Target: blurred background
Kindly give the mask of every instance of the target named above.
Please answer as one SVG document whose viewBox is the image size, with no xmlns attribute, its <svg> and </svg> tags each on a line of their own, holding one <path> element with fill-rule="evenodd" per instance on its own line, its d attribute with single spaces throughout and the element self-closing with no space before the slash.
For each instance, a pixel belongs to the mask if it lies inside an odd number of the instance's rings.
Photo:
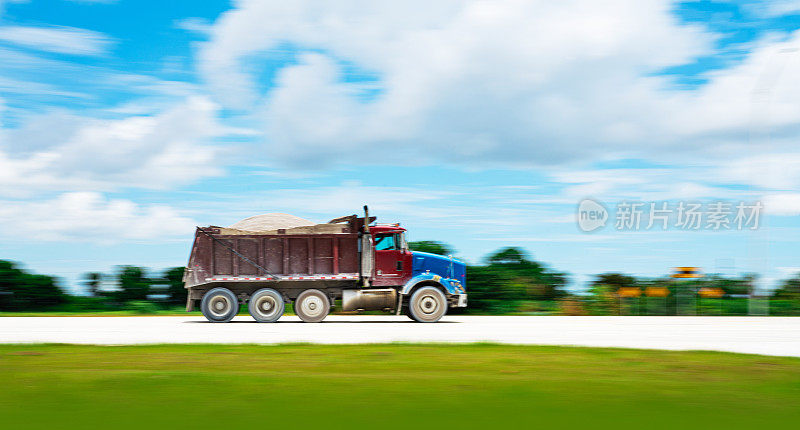
<svg viewBox="0 0 800 430">
<path fill-rule="evenodd" d="M 225 0 L 0 0 L 0 344 L 0 418 L 8 428 L 163 428 L 278 427 L 442 429 L 537 426 L 559 428 L 785 428 L 800 420 L 800 318 L 800 295 L 800 0 L 407 0 L 403 1 Z M 186 315 L 182 278 L 196 226 L 227 226 L 255 214 L 284 213 L 319 222 L 360 212 L 365 203 L 381 223 L 402 223 L 412 248 L 465 260 L 469 306 L 437 324 L 414 324 L 400 317 L 334 317 L 325 324 L 206 324 L 198 312 L 185 318 L 104 318 L 134 315 Z M 518 344 L 253 344 L 257 342 L 369 342 L 376 334 L 405 342 L 500 340 Z M 771 316 L 767 318 L 537 318 L 532 315 L 610 315 Z M 469 315 L 531 315 L 520 318 Z"/>
<path fill-rule="evenodd" d="M 727 276 L 719 273 L 705 274 L 697 267 L 680 267 L 660 277 L 643 277 L 611 272 L 596 275 L 587 290 L 576 292 L 567 288 L 569 276 L 535 260 L 521 248 L 507 247 L 490 254 L 480 263 L 467 266 L 467 285 L 469 293 L 469 307 L 465 309 L 451 309 L 450 314 L 487 315 L 714 315 L 736 316 L 755 315 L 800 316 L 800 275 L 782 281 L 776 289 L 766 292 L 755 289 L 757 275 Z M 0 260 L 0 312 L 6 315 L 66 315 L 83 312 L 112 315 L 184 315 L 187 293 L 182 280 L 184 267 L 175 267 L 160 272 L 137 266 L 118 266 L 110 273 L 88 272 L 81 277 L 82 294 L 75 294 L 62 287 L 56 277 L 31 273 L 13 262 Z M 433 241 L 409 242 L 411 250 L 453 255 L 453 251 L 448 245 Z"/>
<path fill-rule="evenodd" d="M 797 140 L 800 135 L 800 3 L 793 1 L 641 1 L 497 2 L 469 1 L 320 4 L 312 1 L 169 2 L 133 1 L 0 0 L 0 256 L 3 260 L 0 305 L 3 311 L 64 310 L 73 307 L 151 311 L 180 304 L 178 284 L 195 225 L 227 225 L 257 213 L 284 212 L 319 221 L 355 212 L 366 202 L 382 222 L 401 222 L 421 246 L 437 246 L 469 263 L 475 313 L 796 314 L 800 199 Z M 669 228 L 615 228 L 624 202 L 669 204 L 698 203 L 706 210 L 699 229 L 680 228 L 676 211 L 669 214 Z M 719 202 L 729 206 L 731 222 L 742 202 L 761 207 L 756 228 L 707 228 L 708 208 Z M 606 226 L 588 233 L 578 228 L 575 208 L 588 197 L 610 210 Z M 673 278 L 675 267 L 697 267 L 703 278 Z"/>
</svg>

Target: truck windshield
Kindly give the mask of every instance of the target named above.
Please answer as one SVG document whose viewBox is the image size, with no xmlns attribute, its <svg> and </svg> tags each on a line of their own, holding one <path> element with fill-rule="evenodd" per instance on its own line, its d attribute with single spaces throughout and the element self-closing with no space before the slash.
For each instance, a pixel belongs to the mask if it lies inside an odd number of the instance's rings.
<svg viewBox="0 0 800 430">
<path fill-rule="evenodd" d="M 384 235 L 377 235 L 375 239 L 375 250 L 394 250 L 398 249 L 394 234 L 386 234 Z"/>
</svg>

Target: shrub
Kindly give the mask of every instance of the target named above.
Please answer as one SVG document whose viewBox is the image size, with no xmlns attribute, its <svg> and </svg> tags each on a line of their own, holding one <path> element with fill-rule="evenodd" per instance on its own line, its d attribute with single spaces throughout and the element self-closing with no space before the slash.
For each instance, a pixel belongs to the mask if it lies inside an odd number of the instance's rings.
<svg viewBox="0 0 800 430">
<path fill-rule="evenodd" d="M 138 314 L 154 314 L 158 312 L 159 308 L 156 304 L 146 301 L 132 301 L 127 303 L 126 309 L 134 312 Z"/>
</svg>

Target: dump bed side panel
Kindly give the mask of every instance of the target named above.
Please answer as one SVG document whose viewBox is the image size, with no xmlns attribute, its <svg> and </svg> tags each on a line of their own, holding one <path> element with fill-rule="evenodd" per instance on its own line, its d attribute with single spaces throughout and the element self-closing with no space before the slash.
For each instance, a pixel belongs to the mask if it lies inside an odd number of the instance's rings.
<svg viewBox="0 0 800 430">
<path fill-rule="evenodd" d="M 232 277 L 277 275 L 281 276 L 355 274 L 359 271 L 358 235 L 354 233 L 294 235 L 218 235 L 212 227 L 197 231 L 190 258 L 188 274 L 185 279 L 187 288 L 205 283 L 207 278 L 226 276 Z"/>
</svg>

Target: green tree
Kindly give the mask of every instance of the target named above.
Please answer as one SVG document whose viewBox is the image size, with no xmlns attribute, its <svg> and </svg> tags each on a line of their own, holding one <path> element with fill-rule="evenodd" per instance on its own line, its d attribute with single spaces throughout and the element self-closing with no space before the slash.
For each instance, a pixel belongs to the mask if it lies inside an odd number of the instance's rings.
<svg viewBox="0 0 800 430">
<path fill-rule="evenodd" d="M 92 272 L 84 274 L 83 278 L 86 289 L 92 297 L 97 297 L 100 293 L 100 289 L 104 276 L 102 273 L 95 272 Z"/>
<path fill-rule="evenodd" d="M 602 285 L 610 287 L 614 292 L 620 288 L 625 287 L 635 287 L 639 285 L 635 277 L 618 273 L 606 273 L 595 276 L 597 277 L 592 283 L 592 287 Z"/>
<path fill-rule="evenodd" d="M 620 312 L 620 303 L 615 291 L 619 288 L 606 284 L 593 284 L 589 291 L 591 295 L 588 299 L 587 308 L 590 314 L 595 315 L 618 315 Z"/>
<path fill-rule="evenodd" d="M 800 315 L 800 273 L 783 281 L 778 289 L 774 293 L 770 301 L 770 314 L 775 315 Z"/>
<path fill-rule="evenodd" d="M 118 299 L 122 302 L 126 302 L 136 300 L 147 300 L 147 297 L 150 292 L 152 281 L 146 275 L 145 269 L 137 266 L 121 266 L 118 268 L 117 279 L 120 290 L 117 294 Z"/>
<path fill-rule="evenodd" d="M 43 275 L 30 274 L 16 267 L 13 262 L 0 260 L 0 310 L 14 311 L 43 310 L 67 301 L 67 296 L 56 284 L 55 278 Z"/>
<path fill-rule="evenodd" d="M 466 285 L 469 296 L 469 311 L 493 314 L 503 314 L 513 312 L 517 310 L 525 297 L 524 287 L 514 281 L 508 273 L 489 266 L 468 266 L 466 273 Z"/>
<path fill-rule="evenodd" d="M 720 288 L 727 294 L 732 294 L 745 295 L 750 293 L 753 283 L 755 279 L 755 275 L 749 274 L 741 277 L 724 277 L 717 275 L 710 275 L 695 281 L 693 286 L 697 288 L 707 287 L 708 288 Z"/>
<path fill-rule="evenodd" d="M 168 297 L 167 302 L 172 305 L 185 304 L 188 296 L 188 290 L 184 287 L 183 278 L 185 267 L 174 267 L 165 271 L 163 275 L 163 279 L 167 286 L 167 291 Z"/>
<path fill-rule="evenodd" d="M 470 295 L 470 310 L 491 313 L 506 313 L 513 312 L 519 309 L 523 302 L 535 300 L 551 300 L 567 295 L 563 289 L 567 281 L 566 275 L 559 272 L 552 271 L 542 264 L 531 259 L 524 250 L 517 248 L 504 248 L 486 257 L 486 264 L 482 266 L 471 266 L 467 268 L 467 288 Z"/>
<path fill-rule="evenodd" d="M 487 257 L 487 261 L 491 264 L 496 264 L 519 265 L 528 262 L 528 257 L 525 251 L 515 247 L 507 247 L 499 250 Z"/>
<path fill-rule="evenodd" d="M 409 249 L 413 251 L 427 252 L 429 253 L 441 255 L 449 255 L 453 254 L 453 249 L 448 245 L 440 242 L 434 241 L 413 241 L 408 243 Z"/>
<path fill-rule="evenodd" d="M 587 299 L 587 308 L 590 314 L 597 315 L 618 315 L 621 311 L 621 304 L 620 299 L 617 295 L 617 291 L 621 288 L 636 287 L 643 287 L 635 277 L 619 273 L 604 273 L 596 276 L 592 282 L 589 291 L 590 295 Z"/>
<path fill-rule="evenodd" d="M 798 274 L 793 277 L 785 280 L 781 283 L 780 287 L 774 292 L 774 297 L 778 299 L 799 300 L 800 302 L 800 274 Z"/>
<path fill-rule="evenodd" d="M 487 257 L 488 266 L 496 273 L 502 272 L 515 284 L 524 286 L 524 292 L 523 299 L 532 300 L 552 300 L 566 295 L 564 288 L 567 282 L 567 276 L 563 273 L 552 271 L 543 264 L 531 259 L 528 253 L 522 249 L 514 247 L 508 247 L 497 251 Z"/>
</svg>

